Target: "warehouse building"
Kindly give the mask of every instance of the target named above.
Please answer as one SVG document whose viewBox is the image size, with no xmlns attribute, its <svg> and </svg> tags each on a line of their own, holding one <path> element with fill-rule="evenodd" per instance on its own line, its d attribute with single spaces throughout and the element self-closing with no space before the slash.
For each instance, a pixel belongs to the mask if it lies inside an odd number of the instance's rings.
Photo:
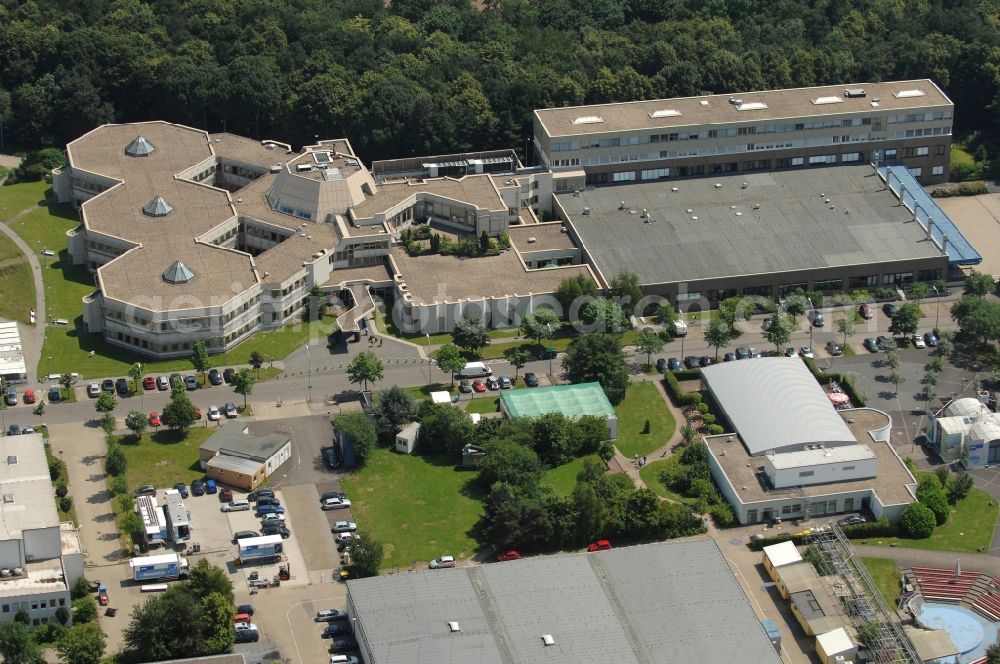
<svg viewBox="0 0 1000 664">
<path fill-rule="evenodd" d="M 560 385 L 523 390 L 514 390 L 502 391 L 500 395 L 501 412 L 507 417 L 536 417 L 551 413 L 559 413 L 568 418 L 573 418 L 590 415 L 605 419 L 610 439 L 617 439 L 617 415 L 600 384 L 595 382 L 576 384 Z"/>
<path fill-rule="evenodd" d="M 513 664 L 519 662 L 546 662 L 553 664 L 604 661 L 619 664 L 693 662 L 742 662 L 748 664 L 776 664 L 781 660 L 714 540 L 664 542 L 591 553 L 543 556 L 502 563 L 382 576 L 348 581 L 347 607 L 365 664 Z"/>
<path fill-rule="evenodd" d="M 675 179 L 684 177 L 813 167 L 854 162 L 881 161 L 904 167 L 923 184 L 947 182 L 954 104 L 932 80 L 918 80 L 828 86 L 542 109 L 534 111 L 534 149 L 542 163 L 558 174 L 577 171 L 589 185 Z"/>
<path fill-rule="evenodd" d="M 230 486 L 250 490 L 255 488 L 291 457 L 292 443 L 290 428 L 282 426 L 265 430 L 258 425 L 259 433 L 251 433 L 249 426 L 240 424 L 226 424 L 201 445 L 200 452 L 200 464 L 209 478 Z"/>
<path fill-rule="evenodd" d="M 804 518 L 863 511 L 895 521 L 906 507 L 915 501 L 916 480 L 889 442 L 891 417 L 872 408 L 836 409 L 801 359 L 781 357 L 723 363 L 702 370 L 705 397 L 720 413 L 720 423 L 729 433 L 704 438 L 713 478 L 742 524 L 768 523 L 778 519 Z"/>
</svg>

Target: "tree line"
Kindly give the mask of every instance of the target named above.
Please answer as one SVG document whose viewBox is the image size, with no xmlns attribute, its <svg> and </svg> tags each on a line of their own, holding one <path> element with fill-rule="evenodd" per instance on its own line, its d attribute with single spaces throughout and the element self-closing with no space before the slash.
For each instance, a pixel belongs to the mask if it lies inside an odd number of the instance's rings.
<svg viewBox="0 0 1000 664">
<path fill-rule="evenodd" d="M 214 131 L 229 130 L 257 138 L 279 138 L 300 145 L 319 137 L 349 136 L 365 160 L 496 147 L 523 148 L 530 134 L 533 108 L 855 82 L 932 77 L 957 104 L 956 129 L 996 134 L 1000 93 L 1000 32 L 992 4 L 968 0 L 923 3 L 805 0 L 765 3 L 742 0 L 595 0 L 583 3 L 570 0 L 405 0 L 285 1 L 182 0 L 37 0 L 0 3 L 0 106 L 6 143 L 26 149 L 61 145 L 101 123 L 164 119 Z"/>
</svg>

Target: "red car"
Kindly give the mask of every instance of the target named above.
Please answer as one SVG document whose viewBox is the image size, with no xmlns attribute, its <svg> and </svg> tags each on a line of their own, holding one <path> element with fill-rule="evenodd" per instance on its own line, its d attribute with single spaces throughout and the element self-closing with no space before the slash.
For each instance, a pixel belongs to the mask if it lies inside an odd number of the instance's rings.
<svg viewBox="0 0 1000 664">
<path fill-rule="evenodd" d="M 234 616 L 234 623 L 251 623 L 252 619 L 250 615 L 245 613 L 239 613 Z"/>
<path fill-rule="evenodd" d="M 161 420 L 159 414 L 154 411 L 149 414 L 149 425 L 152 427 L 157 427 L 161 426 Z"/>
<path fill-rule="evenodd" d="M 522 558 L 521 554 L 515 550 L 510 550 L 506 552 L 498 554 L 497 559 L 499 561 L 508 561 L 517 560 Z"/>
<path fill-rule="evenodd" d="M 36 401 L 36 396 L 34 390 L 25 390 L 23 397 L 25 404 L 34 404 Z"/>
<path fill-rule="evenodd" d="M 147 375 L 142 380 L 142 384 L 144 389 L 149 390 L 156 390 L 156 382 L 154 377 Z"/>
<path fill-rule="evenodd" d="M 594 552 L 599 551 L 608 550 L 612 549 L 612 545 L 607 539 L 602 539 L 590 544 L 589 544 L 587 548 L 588 552 Z"/>
<path fill-rule="evenodd" d="M 482 380 L 476 379 L 472 384 L 472 388 L 475 392 L 480 393 L 485 392 L 487 388 Z"/>
</svg>

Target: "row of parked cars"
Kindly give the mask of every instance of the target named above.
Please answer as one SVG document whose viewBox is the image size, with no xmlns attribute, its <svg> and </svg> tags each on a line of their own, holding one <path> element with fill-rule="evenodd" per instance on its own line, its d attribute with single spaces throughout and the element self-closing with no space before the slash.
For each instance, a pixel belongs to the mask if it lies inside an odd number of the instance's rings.
<svg viewBox="0 0 1000 664">
<path fill-rule="evenodd" d="M 226 501 L 232 500 L 232 490 L 226 487 L 220 487 L 214 479 L 207 478 L 193 480 L 190 485 L 190 493 L 187 485 L 182 482 L 175 484 L 172 488 L 178 491 L 182 498 L 186 498 L 190 495 L 201 496 L 206 494 L 213 495 L 219 494 L 219 500 Z M 134 496 L 155 496 L 159 492 L 154 485 L 143 485 L 134 490 Z"/>
<path fill-rule="evenodd" d="M 18 395 L 15 386 L 8 386 L 5 392 L 4 399 L 7 406 L 16 406 L 18 403 Z M 27 405 L 35 404 L 38 400 L 40 391 L 32 389 L 26 389 L 23 394 L 23 403 Z M 62 401 L 62 393 L 60 387 L 54 386 L 47 391 L 48 402 L 53 403 L 58 403 Z"/>
<path fill-rule="evenodd" d="M 255 516 L 261 520 L 261 529 L 259 533 L 255 531 L 239 531 L 234 534 L 233 541 L 265 535 L 279 535 L 286 540 L 291 534 L 285 523 L 286 518 L 285 509 L 281 504 L 273 489 L 261 488 L 248 494 L 246 499 L 231 500 L 222 506 L 222 511 L 226 512 L 255 510 Z"/>
<path fill-rule="evenodd" d="M 157 376 L 147 375 L 141 381 L 143 389 L 149 391 L 168 391 L 173 384 L 191 391 L 200 388 L 195 375 L 182 376 L 176 372 L 168 376 L 164 375 Z M 128 380 L 124 378 L 106 379 L 99 384 L 95 382 L 88 385 L 87 390 L 88 396 L 92 398 L 98 397 L 102 391 L 126 397 L 131 393 Z M 228 367 L 221 372 L 214 368 L 207 372 L 207 378 L 210 385 L 215 386 L 231 383 L 236 370 Z"/>
</svg>

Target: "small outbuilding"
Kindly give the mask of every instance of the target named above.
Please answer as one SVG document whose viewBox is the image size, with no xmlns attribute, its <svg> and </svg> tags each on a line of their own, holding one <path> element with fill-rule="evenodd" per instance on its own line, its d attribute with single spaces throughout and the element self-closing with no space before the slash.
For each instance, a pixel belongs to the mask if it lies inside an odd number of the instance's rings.
<svg viewBox="0 0 1000 664">
<path fill-rule="evenodd" d="M 248 425 L 228 424 L 223 426 L 200 447 L 200 465 L 206 472 L 207 477 L 223 484 L 251 491 L 291 457 L 291 439 L 290 430 L 284 427 L 256 435 L 250 432 Z"/>
<path fill-rule="evenodd" d="M 776 582 L 778 578 L 776 568 L 786 565 L 797 563 L 803 560 L 794 543 L 790 540 L 764 547 L 762 562 L 771 579 Z"/>
<path fill-rule="evenodd" d="M 609 439 L 617 439 L 617 415 L 600 384 L 595 382 L 576 384 L 560 385 L 521 390 L 509 390 L 501 392 L 501 409 L 505 417 L 536 417 L 551 413 L 560 413 L 569 418 L 575 418 L 590 415 L 604 418 L 607 426 Z"/>
<path fill-rule="evenodd" d="M 404 427 L 396 436 L 396 451 L 405 454 L 412 454 L 418 442 L 419 436 L 420 424 L 416 422 L 411 422 Z"/>
<path fill-rule="evenodd" d="M 436 391 L 430 393 L 432 403 L 437 404 L 447 405 L 453 403 L 452 397 L 450 393 L 446 391 Z"/>
<path fill-rule="evenodd" d="M 857 655 L 858 649 L 843 626 L 816 636 L 816 651 L 821 661 L 825 664 L 834 664 L 835 662 L 854 661 Z"/>
</svg>

